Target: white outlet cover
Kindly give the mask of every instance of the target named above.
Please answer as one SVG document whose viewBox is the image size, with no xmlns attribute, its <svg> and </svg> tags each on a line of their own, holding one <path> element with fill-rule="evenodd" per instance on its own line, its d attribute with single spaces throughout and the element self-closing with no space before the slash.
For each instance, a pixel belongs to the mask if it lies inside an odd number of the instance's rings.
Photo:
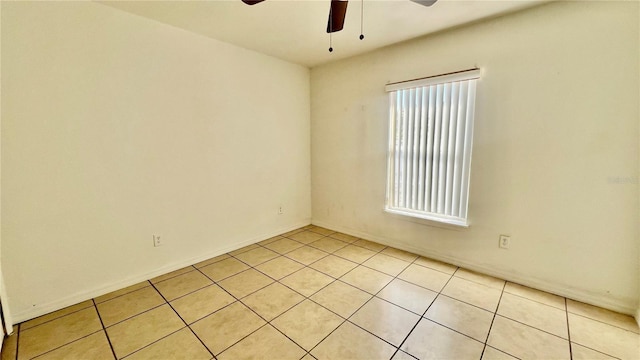
<svg viewBox="0 0 640 360">
<path fill-rule="evenodd" d="M 499 238 L 499 247 L 503 249 L 509 249 L 510 243 L 510 236 L 504 235 L 500 235 Z"/>
</svg>

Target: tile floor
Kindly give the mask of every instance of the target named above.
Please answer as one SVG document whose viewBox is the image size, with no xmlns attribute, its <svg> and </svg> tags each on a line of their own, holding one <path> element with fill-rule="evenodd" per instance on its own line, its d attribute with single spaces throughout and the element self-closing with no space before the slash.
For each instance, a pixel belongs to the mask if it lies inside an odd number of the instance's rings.
<svg viewBox="0 0 640 360">
<path fill-rule="evenodd" d="M 633 318 L 477 273 L 368 241 L 314 226 L 308 226 L 232 252 L 20 324 L 5 343 L 1 359 L 306 359 L 615 359 L 640 359 L 640 332 Z"/>
</svg>

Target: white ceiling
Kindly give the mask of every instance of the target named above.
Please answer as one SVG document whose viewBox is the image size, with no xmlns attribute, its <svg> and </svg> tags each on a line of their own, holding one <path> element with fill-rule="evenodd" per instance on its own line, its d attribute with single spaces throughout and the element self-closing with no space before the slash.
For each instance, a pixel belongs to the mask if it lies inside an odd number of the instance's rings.
<svg viewBox="0 0 640 360">
<path fill-rule="evenodd" d="M 330 0 L 268 0 L 250 7 L 239 0 L 221 0 L 195 1 L 176 0 L 172 1 L 100 1 L 106 5 L 216 39 L 309 67 L 367 52 L 382 47 L 456 26 L 537 5 L 549 0 L 440 0 L 429 8 L 407 0 L 349 0 L 344 30 L 333 34 L 333 52 L 329 53 L 329 35 L 326 31 Z M 364 40 L 359 40 L 361 4 L 364 8 Z"/>
</svg>

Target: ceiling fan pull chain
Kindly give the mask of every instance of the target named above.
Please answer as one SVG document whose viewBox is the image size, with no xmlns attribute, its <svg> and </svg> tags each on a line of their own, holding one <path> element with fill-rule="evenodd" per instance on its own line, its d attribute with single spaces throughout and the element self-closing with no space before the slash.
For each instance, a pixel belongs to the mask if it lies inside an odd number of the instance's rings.
<svg viewBox="0 0 640 360">
<path fill-rule="evenodd" d="M 361 0 L 361 33 L 359 37 L 360 40 L 362 40 L 364 39 L 363 30 L 363 6 L 364 0 Z"/>
<path fill-rule="evenodd" d="M 330 33 L 330 46 L 328 50 L 330 51 L 328 52 L 332 52 L 333 51 L 332 42 L 332 33 Z"/>
</svg>

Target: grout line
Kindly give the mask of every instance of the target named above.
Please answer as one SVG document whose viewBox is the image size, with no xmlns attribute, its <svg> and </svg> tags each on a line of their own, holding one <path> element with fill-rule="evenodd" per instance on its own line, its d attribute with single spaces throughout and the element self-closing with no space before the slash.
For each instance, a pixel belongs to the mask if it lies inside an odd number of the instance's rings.
<svg viewBox="0 0 640 360">
<path fill-rule="evenodd" d="M 614 356 L 610 354 L 605 353 L 599 350 L 594 349 L 590 347 L 576 342 L 576 345 L 586 348 L 592 351 L 597 353 L 602 354 L 602 355 L 612 359 L 621 360 L 621 358 Z"/>
<path fill-rule="evenodd" d="M 515 296 L 520 298 L 523 299 L 538 303 L 539 304 L 559 310 L 566 312 L 567 312 L 566 305 L 564 309 L 551 305 L 542 302 L 528 297 L 517 294 L 512 293 L 508 291 L 505 290 L 504 292 L 512 296 Z M 566 298 L 563 297 L 563 299 L 566 303 Z"/>
<path fill-rule="evenodd" d="M 512 357 L 516 359 L 521 360 L 521 358 L 515 356 L 504 351 L 487 344 L 485 344 L 485 350 L 487 347 L 504 354 L 510 357 Z M 484 353 L 484 348 L 483 350 L 483 355 Z"/>
<path fill-rule="evenodd" d="M 170 280 L 174 279 L 181 276 L 186 275 L 195 270 L 195 267 L 192 265 L 191 265 L 178 269 L 172 272 L 180 271 L 184 269 L 186 269 L 190 267 L 193 269 L 186 271 L 185 271 L 179 274 L 174 275 L 156 282 L 155 283 L 151 280 L 154 280 L 152 279 L 147 280 L 152 284 L 157 284 Z M 153 279 L 170 274 L 171 272 L 170 273 L 158 276 Z"/>
<path fill-rule="evenodd" d="M 115 359 L 117 359 L 117 357 L 109 336 L 106 330 L 106 328 L 103 321 L 99 311 L 98 310 L 97 305 L 94 298 L 93 300 L 92 298 L 92 302 L 102 326 L 102 331 L 104 331 L 106 337 L 109 344 L 109 346 Z"/>
<path fill-rule="evenodd" d="M 20 336 L 21 328 L 21 324 L 20 322 L 17 326 L 17 332 L 16 337 L 17 335 L 16 342 L 16 347 L 15 360 L 18 360 L 19 347 L 20 343 Z"/>
<path fill-rule="evenodd" d="M 567 332 L 569 347 L 570 359 L 573 359 L 573 354 L 571 341 L 571 337 L 570 333 L 571 333 L 569 321 L 569 315 L 567 303 L 567 299 L 565 297 L 565 314 L 567 326 Z"/>
<path fill-rule="evenodd" d="M 603 321 L 584 315 L 572 312 L 567 310 L 567 313 L 570 314 L 594 321 L 602 324 L 617 328 L 618 329 L 629 332 L 636 335 L 640 335 L 640 332 L 636 332 L 607 322 Z M 565 297 L 565 300 L 572 300 L 570 299 L 566 299 Z"/>
<path fill-rule="evenodd" d="M 506 287 L 506 280 L 503 286 L 502 291 L 501 291 L 499 300 L 495 310 L 493 314 L 493 316 L 486 339 L 485 338 L 483 349 L 480 357 L 482 360 L 482 356 L 483 356 L 487 346 L 488 340 L 492 330 L 493 325 L 497 316 L 498 309 L 499 309 L 503 294 L 504 294 L 504 290 Z"/>
<path fill-rule="evenodd" d="M 99 302 L 99 303 L 95 301 L 95 298 L 91 300 L 93 300 L 97 307 L 98 304 L 102 304 L 121 297 L 132 293 L 143 289 L 151 284 L 150 280 L 146 280 L 139 283 L 147 282 L 149 284 L 138 289 L 132 290 L 109 299 Z M 124 289 L 119 289 L 121 290 L 116 290 L 112 292 L 111 293 L 122 290 Z M 129 286 L 129 287 L 137 285 L 137 284 L 136 284 Z M 108 293 L 101 296 L 107 295 L 110 294 Z"/>
<path fill-rule="evenodd" d="M 206 285 L 202 287 L 200 287 L 194 290 L 190 291 L 171 300 L 164 299 L 168 302 L 167 303 L 173 302 L 174 301 L 183 298 L 201 290 L 205 289 L 213 285 L 215 285 L 216 284 L 212 282 L 212 283 Z M 211 279 L 207 277 L 207 280 L 212 281 Z M 157 288 L 155 289 L 159 292 L 160 292 Z M 203 274 L 205 277 L 207 276 Z"/>
<path fill-rule="evenodd" d="M 62 318 L 76 313 L 87 309 L 95 305 L 90 305 L 83 308 L 74 311 L 51 319 L 22 330 L 20 331 L 28 331 L 36 328 L 40 326 Z M 25 321 L 23 323 L 40 318 L 65 309 L 74 306 L 78 304 L 74 304 L 59 310 L 51 312 L 52 313 L 45 314 L 33 319 Z M 93 299 L 91 299 L 92 303 L 93 304 L 94 304 Z M 82 302 L 89 301 L 87 300 L 86 300 Z"/>
<path fill-rule="evenodd" d="M 180 319 L 185 325 L 185 327 L 189 329 L 193 335 L 197 338 L 204 347 L 213 357 L 215 360 L 215 356 L 212 352 L 200 338 L 195 333 L 188 324 L 172 305 L 160 291 L 156 288 L 154 284 L 150 284 L 160 295 L 165 301 L 165 302 L 173 311 Z M 146 346 L 144 347 L 147 347 L 154 343 L 159 341 L 185 328 L 181 328 L 170 334 L 165 336 Z M 142 349 L 140 349 L 136 351 L 140 351 Z"/>
<path fill-rule="evenodd" d="M 449 281 L 453 278 L 453 274 L 452 273 L 450 277 L 447 281 L 443 286 L 440 291 L 438 291 L 436 296 L 422 314 L 416 323 L 407 334 L 403 340 L 397 348 L 396 353 L 395 351 L 392 357 L 396 355 L 399 350 L 400 352 L 403 345 L 408 339 L 418 325 L 423 319 L 431 321 L 431 320 L 426 318 L 425 316 L 428 311 L 435 302 L 440 295 L 442 290 L 448 285 Z M 414 259 L 414 261 L 412 263 L 416 261 Z"/>
<path fill-rule="evenodd" d="M 381 300 L 386 301 L 386 300 L 381 298 L 377 296 L 381 292 L 392 282 L 398 278 L 398 276 L 414 263 L 420 257 L 418 257 L 409 263 L 396 275 L 386 284 L 379 290 L 367 301 L 349 316 L 346 321 L 354 315 L 363 307 L 374 298 L 377 298 Z M 396 348 L 394 352 L 391 357 L 392 359 L 400 349 L 402 345 L 406 340 L 413 330 L 421 320 L 424 315 L 428 309 L 435 300 L 435 298 L 429 305 L 425 311 L 422 316 L 419 317 L 416 323 L 405 337 L 400 343 L 400 345 L 396 346 L 365 329 L 364 329 L 350 321 L 349 322 L 354 325 L 375 336 L 388 343 L 392 346 Z M 372 257 L 378 254 L 381 254 L 387 247 L 381 249 L 374 255 Z M 388 302 L 391 304 L 399 306 L 390 302 Z M 367 258 L 363 263 L 368 260 Z M 446 284 L 442 287 L 446 286 Z M 359 288 L 355 286 L 355 288 Z M 359 289 L 363 291 L 365 290 Z M 408 311 L 412 313 L 414 312 Z"/>
<path fill-rule="evenodd" d="M 183 330 L 188 327 L 185 326 L 158 339 L 126 355 L 122 358 L 120 359 L 125 359 L 136 353 L 137 353 L 159 342 L 164 339 L 177 333 Z"/>
<path fill-rule="evenodd" d="M 340 278 L 353 270 L 353 268 L 338 278 L 335 278 L 327 274 L 326 275 L 333 279 L 331 282 L 324 286 L 319 289 L 312 294 L 308 296 L 301 294 L 307 300 L 325 309 L 334 314 L 344 320 L 340 324 L 319 341 L 310 349 L 306 352 L 310 354 L 312 350 L 316 348 L 320 344 L 335 331 L 339 328 L 346 322 L 347 322 L 347 318 L 342 317 L 341 315 L 334 312 L 333 310 L 329 309 L 323 305 L 315 301 L 310 297 L 318 293 L 332 284 L 338 281 L 342 282 L 344 281 L 339 280 Z M 333 253 L 328 253 L 327 255 L 313 262 L 308 265 L 304 265 L 303 268 L 296 271 L 300 271 L 306 267 L 312 270 L 318 271 L 318 272 L 325 274 L 308 266 L 327 257 L 330 255 L 333 255 Z M 271 325 L 271 321 L 275 320 L 284 314 L 292 308 L 290 308 L 277 316 L 268 323 L 282 333 L 277 327 Z M 351 316 L 358 311 L 369 301 L 373 298 L 373 296 L 364 303 L 349 316 Z M 353 287 L 358 290 L 363 291 L 367 294 L 371 295 L 371 294 L 359 288 L 349 284 L 346 284 Z M 303 349 L 307 350 L 301 346 L 296 342 L 283 333 L 284 337 L 285 336 L 295 343 Z M 358 267 L 362 263 L 357 263 L 347 259 L 347 260 L 356 264 L 354 269 Z M 281 285 L 285 286 L 290 289 L 294 291 L 296 290 L 292 289 L 285 284 L 281 283 Z M 296 306 L 305 300 L 301 300 L 303 301 L 293 306 Z M 282 278 L 284 279 L 290 275 L 288 275 Z M 277 281 L 279 284 L 280 282 L 278 279 Z M 327 235 L 322 238 L 328 237 Z M 335 239 L 341 241 L 343 240 Z M 347 246 L 346 244 L 343 248 Z"/>
<path fill-rule="evenodd" d="M 48 350 L 31 358 L 32 359 L 36 359 L 41 357 L 54 351 L 72 344 L 77 342 L 88 337 L 104 331 L 104 329 L 101 329 L 96 331 L 80 337 L 71 341 L 65 343 L 54 348 Z"/>
<path fill-rule="evenodd" d="M 550 332 L 539 328 L 520 321 L 506 316 L 501 314 L 497 314 L 499 317 L 512 321 L 530 328 L 553 336 L 566 341 L 569 339 L 560 336 L 556 334 Z"/>
<path fill-rule="evenodd" d="M 271 326 L 286 337 L 297 345 L 302 349 L 306 351 L 304 348 L 291 339 L 285 334 L 283 333 L 253 309 L 240 300 L 241 299 L 232 294 L 223 287 L 217 284 L 216 285 L 232 297 L 235 301 L 227 305 L 222 308 L 217 310 L 212 313 L 205 316 L 204 317 L 193 322 L 194 323 L 219 311 L 237 302 L 248 309 L 262 319 L 266 323 L 264 324 L 232 344 L 221 351 L 218 355 L 223 353 L 225 351 L 234 346 L 263 327 L 267 325 Z M 190 325 L 187 325 L 194 334 L 205 346 L 209 352 L 213 355 L 215 360 L 217 357 L 213 353 L 195 333 L 191 328 Z M 244 296 L 244 298 L 265 288 L 279 281 L 275 279 L 275 281 L 251 293 Z M 299 304 L 300 302 L 294 305 L 288 309 L 278 316 L 283 314 Z M 249 269 L 253 269 L 261 273 L 261 272 L 253 267 Z M 280 285 L 287 286 L 282 284 Z M 269 276 L 265 274 L 265 276 Z M 271 277 L 268 278 L 272 279 Z"/>
</svg>

